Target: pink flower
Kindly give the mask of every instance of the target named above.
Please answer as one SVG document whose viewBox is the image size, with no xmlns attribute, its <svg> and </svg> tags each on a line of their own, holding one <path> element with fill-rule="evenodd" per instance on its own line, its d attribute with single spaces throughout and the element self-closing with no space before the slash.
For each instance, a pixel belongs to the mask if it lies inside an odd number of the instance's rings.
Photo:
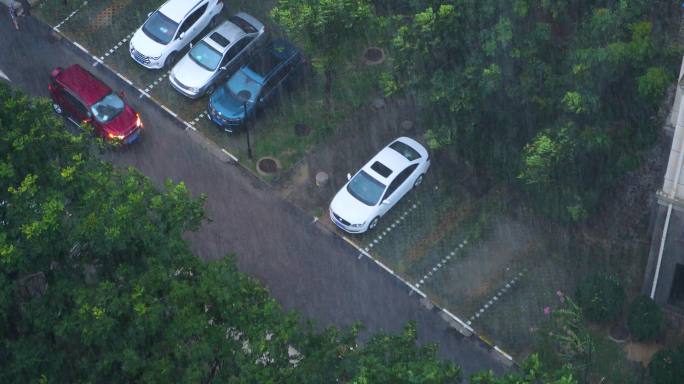
<svg viewBox="0 0 684 384">
<path fill-rule="evenodd" d="M 551 308 L 547 306 L 547 307 L 544 308 L 543 311 L 545 315 L 549 315 L 551 312 Z"/>
<path fill-rule="evenodd" d="M 557 290 L 556 293 L 557 297 L 558 296 L 561 303 L 564 303 L 565 299 L 563 292 L 561 290 Z"/>
</svg>

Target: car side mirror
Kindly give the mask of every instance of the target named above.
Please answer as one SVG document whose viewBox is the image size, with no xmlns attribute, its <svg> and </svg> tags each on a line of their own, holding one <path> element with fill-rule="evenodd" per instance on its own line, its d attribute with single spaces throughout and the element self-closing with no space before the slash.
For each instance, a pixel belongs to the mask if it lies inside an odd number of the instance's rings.
<svg viewBox="0 0 684 384">
<path fill-rule="evenodd" d="M 183 39 L 185 35 L 185 32 L 181 32 L 183 33 L 180 33 L 178 38 L 181 39 Z"/>
<path fill-rule="evenodd" d="M 189 46 L 192 50 L 193 46 L 193 43 L 191 42 L 190 41 Z"/>
<path fill-rule="evenodd" d="M 148 18 L 154 13 L 152 12 L 150 12 L 147 14 Z"/>
<path fill-rule="evenodd" d="M 122 90 L 121 89 L 118 93 L 119 97 L 123 99 L 125 95 L 124 91 Z"/>
<path fill-rule="evenodd" d="M 388 205 L 391 204 L 391 200 L 388 198 L 382 201 L 383 206 L 384 205 Z"/>
<path fill-rule="evenodd" d="M 222 66 L 221 65 L 220 70 L 224 71 L 227 70 L 227 66 Z"/>
<path fill-rule="evenodd" d="M 265 98 L 264 97 L 260 97 L 262 98 L 259 98 L 259 103 L 263 103 L 262 104 L 265 102 Z"/>
</svg>

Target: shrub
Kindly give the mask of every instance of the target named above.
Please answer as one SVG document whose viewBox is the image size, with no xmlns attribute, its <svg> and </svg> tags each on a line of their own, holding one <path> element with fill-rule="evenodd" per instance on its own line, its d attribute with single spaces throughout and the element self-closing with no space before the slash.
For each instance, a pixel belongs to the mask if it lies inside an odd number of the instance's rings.
<svg viewBox="0 0 684 384">
<path fill-rule="evenodd" d="M 636 298 L 631 304 L 629 308 L 628 319 L 628 329 L 637 341 L 646 341 L 655 339 L 662 331 L 663 323 L 663 317 L 660 309 L 656 303 L 648 297 L 643 295 Z"/>
<path fill-rule="evenodd" d="M 625 297 L 624 291 L 619 281 L 615 276 L 609 275 L 596 275 L 581 283 L 577 292 L 577 300 L 584 313 L 589 320 L 600 323 L 606 323 L 614 321 L 621 315 Z"/>
<path fill-rule="evenodd" d="M 681 384 L 684 376 L 684 343 L 675 349 L 668 349 L 659 351 L 652 360 L 649 365 L 649 372 L 654 384 Z"/>
</svg>

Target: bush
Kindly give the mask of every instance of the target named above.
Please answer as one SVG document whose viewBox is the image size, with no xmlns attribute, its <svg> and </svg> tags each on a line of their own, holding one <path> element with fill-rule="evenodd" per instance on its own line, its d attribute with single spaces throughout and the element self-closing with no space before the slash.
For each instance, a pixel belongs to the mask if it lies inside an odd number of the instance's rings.
<svg viewBox="0 0 684 384">
<path fill-rule="evenodd" d="M 637 341 L 646 341 L 655 339 L 659 335 L 662 330 L 663 324 L 663 317 L 660 309 L 656 303 L 648 297 L 643 295 L 636 298 L 629 307 L 628 322 L 628 329 Z"/>
<path fill-rule="evenodd" d="M 649 365 L 649 372 L 654 384 L 681 384 L 684 376 L 684 343 L 675 349 L 668 349 L 659 351 L 652 360 Z"/>
<path fill-rule="evenodd" d="M 624 303 L 625 297 L 624 291 L 619 281 L 615 276 L 609 275 L 596 275 L 581 283 L 577 292 L 577 300 L 584 313 L 589 320 L 600 323 L 606 323 L 614 321 L 620 317 Z"/>
</svg>

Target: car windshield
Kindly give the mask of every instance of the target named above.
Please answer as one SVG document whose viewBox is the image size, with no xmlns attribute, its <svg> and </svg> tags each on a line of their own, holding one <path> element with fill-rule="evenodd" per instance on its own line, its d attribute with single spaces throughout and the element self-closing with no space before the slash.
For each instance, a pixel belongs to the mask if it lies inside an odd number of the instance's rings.
<svg viewBox="0 0 684 384">
<path fill-rule="evenodd" d="M 191 59 L 204 68 L 211 71 L 215 70 L 218 66 L 222 58 L 221 54 L 203 41 L 201 41 L 193 47 L 188 55 L 192 58 Z"/>
<path fill-rule="evenodd" d="M 143 26 L 143 31 L 148 37 L 161 44 L 168 44 L 172 39 L 179 25 L 158 11 L 155 11 L 148 19 Z"/>
<path fill-rule="evenodd" d="M 95 120 L 101 123 L 106 123 L 110 121 L 121 113 L 124 109 L 124 102 L 118 95 L 111 93 L 93 105 L 90 110 Z"/>
<path fill-rule="evenodd" d="M 350 194 L 363 203 L 369 206 L 373 206 L 377 204 L 386 186 L 372 177 L 364 171 L 361 171 L 354 176 L 348 184 L 347 189 Z"/>
<path fill-rule="evenodd" d="M 396 141 L 390 145 L 390 149 L 391 148 L 399 153 L 403 156 L 410 161 L 413 161 L 421 157 L 419 153 L 408 145 L 400 141 Z"/>
</svg>

